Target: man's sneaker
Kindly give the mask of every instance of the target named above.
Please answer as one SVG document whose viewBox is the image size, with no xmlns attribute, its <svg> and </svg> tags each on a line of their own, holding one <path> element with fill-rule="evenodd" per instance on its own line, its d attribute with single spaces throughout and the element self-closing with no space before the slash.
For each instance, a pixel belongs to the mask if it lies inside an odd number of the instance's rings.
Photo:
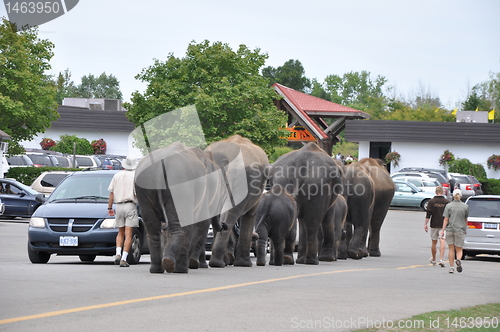
<svg viewBox="0 0 500 332">
<path fill-rule="evenodd" d="M 431 257 L 430 259 L 430 263 L 433 265 L 436 265 L 436 261 Z"/>
<path fill-rule="evenodd" d="M 450 268 L 449 273 L 453 274 L 454 272 L 454 268 L 452 268 L 454 267 Z"/>
<path fill-rule="evenodd" d="M 114 258 L 114 263 L 115 265 L 119 265 L 120 264 L 121 256 L 122 255 L 115 255 Z"/>
<path fill-rule="evenodd" d="M 458 259 L 455 260 L 455 261 L 457 268 L 457 272 L 460 273 L 461 273 L 463 269 L 461 265 L 461 261 Z"/>
<path fill-rule="evenodd" d="M 128 264 L 125 260 L 121 260 L 120 263 L 120 267 L 129 267 L 129 262 Z"/>
<path fill-rule="evenodd" d="M 440 260 L 439 265 L 440 266 L 444 268 L 445 266 L 444 262 L 442 261 L 444 260 Z"/>
</svg>

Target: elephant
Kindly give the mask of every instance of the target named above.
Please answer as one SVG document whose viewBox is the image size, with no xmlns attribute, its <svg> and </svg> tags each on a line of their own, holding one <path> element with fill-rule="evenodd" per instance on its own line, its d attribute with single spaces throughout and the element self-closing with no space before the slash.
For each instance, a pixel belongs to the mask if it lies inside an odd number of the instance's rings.
<svg viewBox="0 0 500 332">
<path fill-rule="evenodd" d="M 229 195 L 224 200 L 224 208 L 220 216 L 220 222 L 231 230 L 239 219 L 239 236 L 234 253 L 228 245 L 232 231 L 223 231 L 215 237 L 209 262 L 209 266 L 221 268 L 232 262 L 235 266 L 250 267 L 254 264 L 250 261 L 250 252 L 251 242 L 254 226 L 255 214 L 258 202 L 264 189 L 269 171 L 269 163 L 266 153 L 258 146 L 252 143 L 249 139 L 234 135 L 227 139 L 212 143 L 204 150 L 223 172 L 228 188 Z"/>
<path fill-rule="evenodd" d="M 346 249 L 342 247 L 342 244 L 346 242 L 341 240 L 345 238 L 345 223 L 347 215 L 347 201 L 343 195 L 338 195 L 333 207 L 333 221 L 332 225 L 334 230 L 328 230 L 326 231 L 333 232 L 334 236 L 333 242 L 334 246 L 334 255 L 332 258 L 329 254 L 324 245 L 322 245 L 324 228 L 320 228 L 321 232 L 320 231 L 319 242 L 320 244 L 318 249 L 320 253 L 319 258 L 320 261 L 335 261 L 339 258 L 344 257 Z"/>
<path fill-rule="evenodd" d="M 205 257 L 204 246 L 209 226 L 211 221 L 215 231 L 223 230 L 217 217 L 221 207 L 221 203 L 218 197 L 224 197 L 225 184 L 216 164 L 212 162 L 206 153 L 197 148 L 187 148 L 181 143 L 174 143 L 165 148 L 154 151 L 142 158 L 137 167 L 135 177 L 135 188 L 141 213 L 148 235 L 151 260 L 150 273 L 172 272 L 183 273 L 188 273 L 188 268 L 207 267 Z"/>
<path fill-rule="evenodd" d="M 333 226 L 333 205 L 338 195 L 342 193 L 342 171 L 340 166 L 323 150 L 315 142 L 305 144 L 301 149 L 290 152 L 278 158 L 271 168 L 270 176 L 271 184 L 280 186 L 292 194 L 296 202 L 299 224 L 299 241 L 297 263 L 302 264 L 319 264 L 319 260 L 334 260 L 335 256 Z M 318 259 L 318 230 L 320 226 L 324 228 L 321 255 Z"/>
<path fill-rule="evenodd" d="M 256 223 L 255 229 L 258 236 L 256 250 L 257 262 L 257 266 L 264 266 L 266 263 L 266 246 L 269 237 L 272 242 L 271 261 L 271 265 L 280 266 L 284 264 L 294 264 L 293 252 L 295 245 L 297 219 L 296 218 L 296 204 L 294 198 L 289 194 L 284 191 L 278 186 L 273 186 L 269 191 L 263 194 L 258 205 L 255 219 Z"/>
<path fill-rule="evenodd" d="M 369 255 L 373 257 L 379 257 L 381 254 L 379 246 L 380 240 L 380 230 L 394 195 L 395 188 L 392 180 L 384 165 L 384 161 L 371 158 L 365 158 L 346 166 L 344 170 L 346 188 L 345 193 L 347 200 L 348 212 L 346 222 L 346 240 L 347 256 L 356 259 L 360 259 Z M 367 246 L 367 240 L 369 232 L 368 249 Z"/>
</svg>

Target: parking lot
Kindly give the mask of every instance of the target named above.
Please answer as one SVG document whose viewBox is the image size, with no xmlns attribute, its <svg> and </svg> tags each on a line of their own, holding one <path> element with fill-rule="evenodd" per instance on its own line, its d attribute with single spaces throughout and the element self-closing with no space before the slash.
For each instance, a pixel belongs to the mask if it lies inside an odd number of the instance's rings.
<svg viewBox="0 0 500 332">
<path fill-rule="evenodd" d="M 82 263 L 77 256 L 52 257 L 48 264 L 30 264 L 26 253 L 27 223 L 18 220 L 14 222 L 0 220 L 0 299 L 0 331 L 20 331 L 61 330 L 86 331 L 90 328 L 109 331 L 149 330 L 198 331 L 287 331 L 324 330 L 347 331 L 365 327 L 371 323 L 391 321 L 395 324 L 413 315 L 430 311 L 454 309 L 499 301 L 500 295 L 498 284 L 500 256 L 480 256 L 466 259 L 463 264 L 464 272 L 450 275 L 448 269 L 430 265 L 430 239 L 423 229 L 424 211 L 391 209 L 382 228 L 381 243 L 382 257 L 321 263 L 317 266 L 301 265 L 275 267 L 271 266 L 246 268 L 227 267 L 223 269 L 208 269 L 190 270 L 188 274 L 149 274 L 149 255 L 143 256 L 140 264 L 125 269 L 114 265 L 111 257 L 98 257 L 94 263 Z"/>
</svg>

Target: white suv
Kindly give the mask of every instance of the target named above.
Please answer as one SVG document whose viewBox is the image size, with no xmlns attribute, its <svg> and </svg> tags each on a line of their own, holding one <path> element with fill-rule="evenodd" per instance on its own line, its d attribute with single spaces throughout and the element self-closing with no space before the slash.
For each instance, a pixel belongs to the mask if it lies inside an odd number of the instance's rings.
<svg viewBox="0 0 500 332">
<path fill-rule="evenodd" d="M 423 191 L 430 193 L 435 194 L 436 187 L 441 185 L 439 181 L 435 178 L 431 177 L 424 173 L 395 173 L 390 177 L 394 180 L 398 180 L 407 182 L 411 183 Z M 443 194 L 447 197 L 448 193 L 447 192 Z"/>
</svg>

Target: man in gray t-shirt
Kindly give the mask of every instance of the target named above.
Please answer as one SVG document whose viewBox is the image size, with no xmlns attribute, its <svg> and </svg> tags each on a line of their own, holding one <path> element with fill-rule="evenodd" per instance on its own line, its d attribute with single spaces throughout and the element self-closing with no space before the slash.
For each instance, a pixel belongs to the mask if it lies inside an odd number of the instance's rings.
<svg viewBox="0 0 500 332">
<path fill-rule="evenodd" d="M 457 266 L 457 272 L 462 272 L 462 267 L 461 262 L 463 251 L 463 247 L 467 225 L 469 211 L 469 207 L 461 201 L 462 194 L 461 190 L 457 189 L 453 193 L 454 200 L 445 207 L 443 214 L 444 218 L 441 236 L 444 237 L 444 232 L 446 229 L 446 241 L 449 247 L 449 258 L 450 268 L 449 273 L 454 273 L 454 261 Z M 454 259 L 456 254 L 456 260 Z"/>
</svg>

